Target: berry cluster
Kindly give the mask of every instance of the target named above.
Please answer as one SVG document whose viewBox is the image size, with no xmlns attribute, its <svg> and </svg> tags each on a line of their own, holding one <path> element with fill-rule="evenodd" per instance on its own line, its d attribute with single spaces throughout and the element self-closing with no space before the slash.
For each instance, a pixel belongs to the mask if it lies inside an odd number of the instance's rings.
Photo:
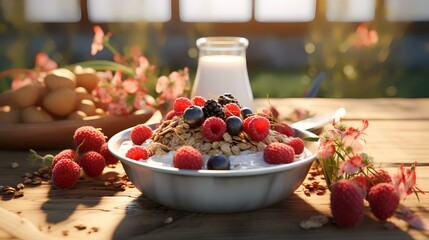
<svg viewBox="0 0 429 240">
<path fill-rule="evenodd" d="M 168 121 L 175 117 L 182 117 L 184 122 L 188 124 L 190 128 L 198 129 L 204 137 L 206 141 L 211 142 L 221 141 L 225 133 L 234 136 L 245 135 L 247 139 L 256 142 L 262 141 L 269 135 L 270 131 L 276 131 L 289 137 L 289 141 L 285 143 L 272 143 L 267 146 L 264 151 L 264 160 L 271 164 L 289 163 L 294 161 L 295 154 L 301 154 L 304 150 L 304 143 L 302 139 L 294 137 L 294 130 L 286 123 L 279 122 L 267 114 L 255 114 L 249 107 L 241 107 L 239 103 L 232 94 L 227 93 L 220 96 L 216 99 L 206 99 L 200 96 L 189 99 L 185 97 L 179 97 L 174 101 L 173 108 L 166 116 Z M 174 157 L 173 166 L 184 169 L 202 169 L 201 153 L 191 146 L 186 146 L 186 148 L 182 147 L 176 150 Z M 222 154 L 216 154 L 215 156 L 211 156 L 207 163 L 207 169 L 220 170 L 230 169 L 230 165 L 228 157 Z"/>
<path fill-rule="evenodd" d="M 331 185 L 331 209 L 334 220 L 340 227 L 348 228 L 353 227 L 359 224 L 363 218 L 365 212 L 364 203 L 365 199 L 368 201 L 371 211 L 376 218 L 383 220 L 393 216 L 399 205 L 400 200 L 399 196 L 392 183 L 392 179 L 388 172 L 382 170 L 369 174 L 368 178 L 362 174 L 361 175 L 357 175 L 351 179 L 343 179 L 336 182 Z"/>
<path fill-rule="evenodd" d="M 333 218 L 337 225 L 345 228 L 354 227 L 360 223 L 364 215 L 364 211 L 365 199 L 368 203 L 372 214 L 378 219 L 383 221 L 395 215 L 397 217 L 407 221 L 411 225 L 420 228 L 423 226 L 416 221 L 412 221 L 413 216 L 403 211 L 404 207 L 399 205 L 400 201 L 413 193 L 423 193 L 416 185 L 416 163 L 413 164 L 410 169 L 405 169 L 401 163 L 398 170 L 395 174 L 391 175 L 386 171 L 382 169 L 376 169 L 374 166 L 373 158 L 363 152 L 363 147 L 366 142 L 364 130 L 370 125 L 367 120 L 362 120 L 362 126 L 358 128 L 349 126 L 340 120 L 333 123 L 333 128 L 322 134 L 319 140 L 320 144 L 318 150 L 317 155 L 323 169 L 324 178 L 331 191 L 331 201 L 330 205 Z"/>
<path fill-rule="evenodd" d="M 56 188 L 61 189 L 68 189 L 74 187 L 77 183 L 81 175 L 80 169 L 82 169 L 86 176 L 93 178 L 99 177 L 102 173 L 106 165 L 116 164 L 118 161 L 110 152 L 107 147 L 106 137 L 104 135 L 100 130 L 90 126 L 82 126 L 75 130 L 73 137 L 73 142 L 77 150 L 71 149 L 65 149 L 55 155 L 52 161 L 52 181 Z"/>
</svg>

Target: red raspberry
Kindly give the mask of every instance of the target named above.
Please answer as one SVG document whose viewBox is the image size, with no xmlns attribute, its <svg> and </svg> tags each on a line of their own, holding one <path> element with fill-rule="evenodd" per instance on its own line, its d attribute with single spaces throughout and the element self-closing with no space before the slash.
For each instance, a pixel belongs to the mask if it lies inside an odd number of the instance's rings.
<svg viewBox="0 0 429 240">
<path fill-rule="evenodd" d="M 333 218 L 337 225 L 344 228 L 348 228 L 353 227 L 359 224 L 362 220 L 364 216 L 365 209 L 364 204 L 364 197 L 360 188 L 352 181 L 343 179 L 336 182 L 331 185 L 330 205 Z"/>
<path fill-rule="evenodd" d="M 286 123 L 282 122 L 282 123 L 275 124 L 273 130 L 274 130 L 285 135 L 289 137 L 293 137 L 294 135 L 294 130 L 291 126 Z"/>
<path fill-rule="evenodd" d="M 116 164 L 118 163 L 118 159 L 109 151 L 107 143 L 106 143 L 104 144 L 103 144 L 100 150 L 100 154 L 104 157 L 106 164 L 107 165 L 111 165 Z"/>
<path fill-rule="evenodd" d="M 191 146 L 183 146 L 176 150 L 176 151 L 173 158 L 173 163 L 174 167 L 181 169 L 191 169 L 198 170 L 202 168 L 203 164 L 203 158 L 200 152 Z"/>
<path fill-rule="evenodd" d="M 80 166 L 81 164 L 83 170 L 87 176 L 94 178 L 100 176 L 102 173 L 106 164 L 104 157 L 99 153 L 94 151 L 88 151 L 79 156 L 80 160 Z"/>
<path fill-rule="evenodd" d="M 177 113 L 173 110 L 172 110 L 168 112 L 165 117 L 167 119 L 165 120 L 170 120 L 174 118 L 175 116 L 179 116 L 182 114 L 178 113 Z"/>
<path fill-rule="evenodd" d="M 75 156 L 76 152 L 75 150 L 71 149 L 66 149 L 64 150 L 63 150 L 56 155 L 54 157 L 52 161 L 52 167 L 54 167 L 59 160 L 64 159 L 69 159 L 73 160 Z"/>
<path fill-rule="evenodd" d="M 141 159 L 145 160 L 149 158 L 149 154 L 148 150 L 144 147 L 140 146 L 132 146 L 126 153 L 126 157 L 127 157 L 134 160 L 141 160 Z"/>
<path fill-rule="evenodd" d="M 71 188 L 75 186 L 80 177 L 80 166 L 75 162 L 71 159 L 63 158 L 58 161 L 55 165 L 52 171 L 52 180 L 55 187 L 59 189 L 67 189 Z"/>
<path fill-rule="evenodd" d="M 305 146 L 304 142 L 301 138 L 295 137 L 291 138 L 285 143 L 290 146 L 294 149 L 295 154 L 299 155 L 299 154 L 303 153 Z"/>
<path fill-rule="evenodd" d="M 261 141 L 265 139 L 268 136 L 270 128 L 270 124 L 269 120 L 264 117 L 258 116 L 253 116 L 249 123 L 248 122 L 247 133 L 253 141 Z"/>
<path fill-rule="evenodd" d="M 367 187 L 368 185 L 367 178 L 364 174 L 360 174 L 355 176 L 351 179 L 349 179 L 359 186 L 362 190 L 363 196 L 365 196 L 366 197 L 369 190 Z"/>
<path fill-rule="evenodd" d="M 400 198 L 392 184 L 386 183 L 379 183 L 372 187 L 368 194 L 368 201 L 372 212 L 377 218 L 381 220 L 385 220 L 393 215 L 397 209 L 399 204 Z"/>
<path fill-rule="evenodd" d="M 242 122 L 243 124 L 243 131 L 246 132 L 248 131 L 248 127 L 250 122 L 255 116 L 251 116 L 246 118 L 245 119 L 244 118 Z"/>
<path fill-rule="evenodd" d="M 206 99 L 204 97 L 200 96 L 194 96 L 191 101 L 193 105 L 200 106 L 200 107 L 204 107 L 204 105 L 206 101 Z"/>
<path fill-rule="evenodd" d="M 218 141 L 223 139 L 223 134 L 227 131 L 226 124 L 221 118 L 212 116 L 206 119 L 203 124 L 201 128 L 202 135 L 207 139 L 211 141 Z"/>
<path fill-rule="evenodd" d="M 269 144 L 264 150 L 264 161 L 270 164 L 283 164 L 290 163 L 294 161 L 294 156 L 295 154 L 293 148 L 290 146 L 282 143 L 276 142 Z"/>
<path fill-rule="evenodd" d="M 241 115 L 241 110 L 239 106 L 235 103 L 229 103 L 225 105 L 223 110 L 227 118 L 231 116 L 235 116 L 240 117 Z"/>
<path fill-rule="evenodd" d="M 178 97 L 180 98 L 176 98 L 173 104 L 173 108 L 175 112 L 179 114 L 183 114 L 183 113 L 188 107 L 192 106 L 192 101 L 185 97 Z"/>
<path fill-rule="evenodd" d="M 370 174 L 369 175 L 369 181 L 367 181 L 368 187 L 367 185 L 368 193 L 372 187 L 379 183 L 388 183 L 392 184 L 392 179 L 389 173 L 386 171 L 382 169 L 379 169 L 374 172 Z"/>
<path fill-rule="evenodd" d="M 103 133 L 99 130 L 91 126 L 83 126 L 76 129 L 76 130 L 73 137 L 74 145 L 79 148 L 79 153 L 82 153 L 90 151 L 94 151 L 99 152 L 102 145 L 106 142 L 106 138 Z"/>
<path fill-rule="evenodd" d="M 130 135 L 131 140 L 134 144 L 139 145 L 143 144 L 144 142 L 152 136 L 152 130 L 149 126 L 142 124 L 138 124 L 131 130 Z"/>
</svg>

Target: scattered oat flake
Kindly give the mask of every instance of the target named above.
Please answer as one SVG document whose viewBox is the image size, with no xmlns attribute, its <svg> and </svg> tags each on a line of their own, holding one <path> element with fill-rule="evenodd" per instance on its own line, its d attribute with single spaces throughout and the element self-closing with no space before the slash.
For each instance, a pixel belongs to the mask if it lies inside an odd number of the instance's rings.
<svg viewBox="0 0 429 240">
<path fill-rule="evenodd" d="M 85 230 L 87 227 L 85 225 L 81 224 L 73 226 L 78 230 Z"/>
<path fill-rule="evenodd" d="M 19 167 L 19 163 L 17 162 L 12 162 L 11 165 L 12 168 L 14 169 Z"/>
<path fill-rule="evenodd" d="M 174 219 L 171 217 L 167 217 L 166 220 L 165 218 L 163 223 L 166 224 L 172 223 Z"/>
<path fill-rule="evenodd" d="M 309 218 L 309 219 L 301 221 L 300 226 L 302 228 L 307 230 L 309 229 L 316 228 L 320 228 L 322 227 L 329 222 L 329 218 L 327 216 L 321 215 L 314 215 Z"/>
</svg>

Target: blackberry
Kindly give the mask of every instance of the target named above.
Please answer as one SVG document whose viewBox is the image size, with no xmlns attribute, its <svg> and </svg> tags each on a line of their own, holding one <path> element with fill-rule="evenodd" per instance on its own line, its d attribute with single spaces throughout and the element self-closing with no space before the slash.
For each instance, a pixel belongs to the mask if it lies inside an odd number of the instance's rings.
<svg viewBox="0 0 429 240">
<path fill-rule="evenodd" d="M 223 106 L 229 103 L 233 103 L 237 104 L 241 109 L 241 106 L 235 97 L 230 93 L 225 93 L 225 94 L 218 96 L 218 100 L 219 104 L 221 104 Z"/>
<path fill-rule="evenodd" d="M 206 101 L 204 105 L 203 110 L 205 118 L 210 118 L 208 117 L 214 116 L 218 117 L 222 119 L 225 119 L 225 114 L 223 111 L 222 105 L 217 102 L 217 101 L 213 99 L 210 99 Z"/>
</svg>

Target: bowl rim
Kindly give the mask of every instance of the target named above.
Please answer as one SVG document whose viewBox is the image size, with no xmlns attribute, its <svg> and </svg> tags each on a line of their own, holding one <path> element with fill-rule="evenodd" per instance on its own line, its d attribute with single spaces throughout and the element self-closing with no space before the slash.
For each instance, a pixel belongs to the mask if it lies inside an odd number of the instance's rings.
<svg viewBox="0 0 429 240">
<path fill-rule="evenodd" d="M 249 169 L 227 170 L 208 170 L 204 169 L 198 170 L 194 170 L 180 169 L 173 167 L 150 164 L 142 161 L 138 161 L 122 156 L 117 152 L 119 144 L 129 139 L 130 132 L 133 127 L 130 127 L 115 134 L 108 140 L 108 150 L 119 160 L 123 163 L 137 167 L 141 167 L 158 172 L 160 172 L 177 175 L 201 177 L 228 177 L 247 176 L 269 174 L 291 170 L 307 164 L 316 160 L 317 152 L 311 152 L 311 155 L 303 159 L 286 164 L 281 164 L 268 167 Z M 294 128 L 295 132 L 295 135 L 304 135 L 307 137 L 318 137 L 317 135 L 309 131 Z M 149 124 L 152 128 L 155 124 Z M 312 142 L 312 144 L 318 144 L 318 142 Z"/>
</svg>

